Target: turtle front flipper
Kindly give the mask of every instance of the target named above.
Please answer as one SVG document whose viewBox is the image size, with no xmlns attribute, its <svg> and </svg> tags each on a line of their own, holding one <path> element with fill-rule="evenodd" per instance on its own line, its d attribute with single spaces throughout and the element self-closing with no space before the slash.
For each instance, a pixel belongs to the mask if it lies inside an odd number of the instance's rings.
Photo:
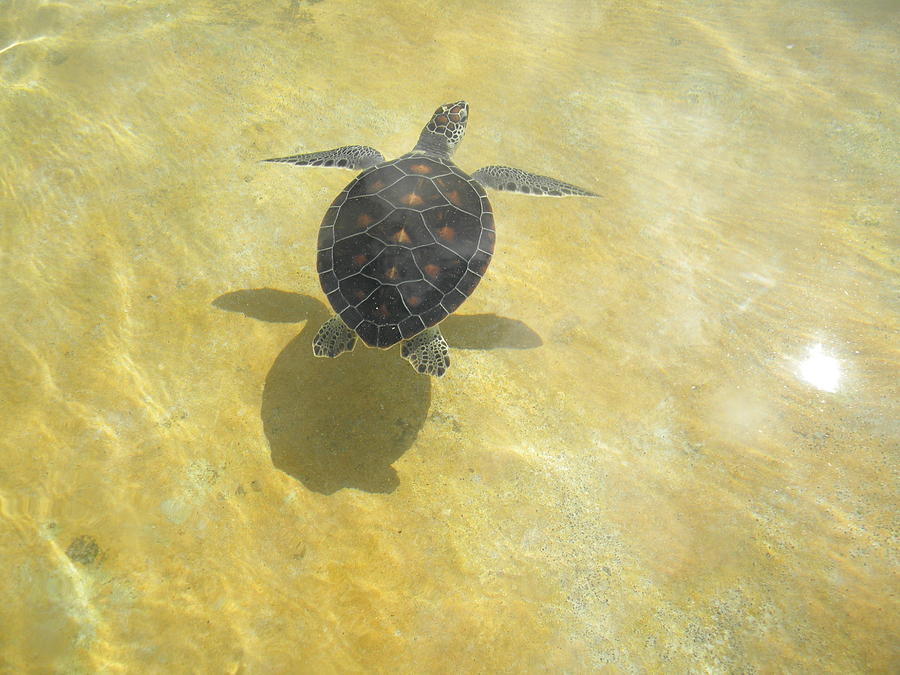
<svg viewBox="0 0 900 675">
<path fill-rule="evenodd" d="M 565 182 L 550 177 L 533 174 L 514 168 L 494 165 L 484 167 L 472 173 L 472 177 L 485 187 L 497 190 L 514 192 L 539 196 L 576 196 L 599 197 L 599 195 Z"/>
<path fill-rule="evenodd" d="M 376 149 L 365 146 L 353 145 L 328 150 L 278 158 L 265 159 L 261 161 L 269 162 L 287 163 L 302 166 L 329 167 L 343 168 L 357 170 L 368 168 L 384 161 L 383 155 Z"/>
<path fill-rule="evenodd" d="M 446 371 L 450 364 L 449 355 L 449 347 L 437 326 L 434 326 L 425 330 L 408 340 L 403 341 L 401 348 L 401 354 L 403 358 L 407 359 L 418 373 L 441 377 Z"/>
<path fill-rule="evenodd" d="M 355 345 L 356 335 L 338 316 L 334 316 L 325 322 L 318 331 L 313 341 L 313 352 L 315 356 L 335 358 L 345 351 L 352 351 Z"/>
</svg>

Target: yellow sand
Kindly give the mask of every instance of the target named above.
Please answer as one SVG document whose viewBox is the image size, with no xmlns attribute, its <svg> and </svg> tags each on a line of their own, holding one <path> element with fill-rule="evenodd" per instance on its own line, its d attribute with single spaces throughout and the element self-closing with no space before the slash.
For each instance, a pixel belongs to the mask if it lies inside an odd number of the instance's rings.
<svg viewBox="0 0 900 675">
<path fill-rule="evenodd" d="M 344 2 L 13 2 L 0 6 L 0 447 L 0 672 L 85 673 L 895 672 L 898 667 L 897 545 L 898 379 L 898 15 L 890 2 L 630 2 L 479 0 Z M 439 381 L 417 376 L 398 353 L 362 349 L 333 361 L 313 358 L 310 339 L 329 312 L 314 269 L 317 222 L 352 173 L 256 163 L 262 158 L 356 143 L 375 145 L 390 158 L 409 150 L 436 105 L 463 98 L 471 104 L 469 132 L 454 159 L 467 171 L 498 162 L 557 177 L 603 194 L 602 200 L 493 195 L 499 241 L 488 277 L 443 330 L 451 346 L 452 369 Z"/>
</svg>

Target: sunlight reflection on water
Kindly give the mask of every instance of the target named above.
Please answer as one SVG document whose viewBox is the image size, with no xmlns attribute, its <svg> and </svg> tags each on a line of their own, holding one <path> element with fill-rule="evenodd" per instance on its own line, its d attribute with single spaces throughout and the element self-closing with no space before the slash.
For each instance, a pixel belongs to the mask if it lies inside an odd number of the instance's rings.
<svg viewBox="0 0 900 675">
<path fill-rule="evenodd" d="M 837 389 L 841 375 L 840 362 L 835 358 L 823 352 L 823 347 L 820 343 L 809 347 L 807 357 L 799 362 L 799 376 L 804 381 L 823 391 L 834 393 Z"/>
</svg>

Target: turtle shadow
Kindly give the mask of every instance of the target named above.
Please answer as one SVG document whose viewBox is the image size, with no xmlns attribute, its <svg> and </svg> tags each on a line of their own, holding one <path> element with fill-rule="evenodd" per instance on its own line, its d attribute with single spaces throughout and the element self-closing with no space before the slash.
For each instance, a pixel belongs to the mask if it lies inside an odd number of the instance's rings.
<svg viewBox="0 0 900 675">
<path fill-rule="evenodd" d="M 387 350 L 361 348 L 335 359 L 315 358 L 310 345 L 318 328 L 331 314 L 321 302 L 309 296 L 272 289 L 247 289 L 224 294 L 213 301 L 213 306 L 267 322 L 307 322 L 298 335 L 291 340 L 276 358 L 266 378 L 262 397 L 261 416 L 274 466 L 301 482 L 309 490 L 328 495 L 347 487 L 373 493 L 391 493 L 400 483 L 392 464 L 413 444 L 428 415 L 431 396 L 431 378 L 417 374 L 399 354 L 399 345 Z M 441 325 L 453 349 L 532 348 L 541 344 L 539 336 L 521 322 L 490 315 L 451 316 Z"/>
<path fill-rule="evenodd" d="M 481 314 L 477 315 L 451 315 L 440 324 L 442 333 L 452 349 L 463 349 L 486 350 L 499 348 L 514 349 L 532 349 L 540 346 L 544 343 L 537 333 L 520 320 L 504 318 L 493 314 Z"/>
</svg>

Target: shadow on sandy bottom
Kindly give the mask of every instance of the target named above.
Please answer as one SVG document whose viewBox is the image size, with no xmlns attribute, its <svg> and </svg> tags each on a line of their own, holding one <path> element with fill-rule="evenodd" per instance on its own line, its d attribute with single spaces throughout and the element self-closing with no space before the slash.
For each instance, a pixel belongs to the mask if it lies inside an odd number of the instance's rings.
<svg viewBox="0 0 900 675">
<path fill-rule="evenodd" d="M 313 357 L 311 345 L 314 334 L 331 313 L 321 302 L 308 296 L 271 289 L 253 289 L 226 293 L 211 303 L 216 307 L 268 322 L 307 322 L 303 329 L 279 354 L 268 373 L 262 398 L 261 414 L 274 465 L 316 493 L 331 494 L 345 487 L 376 493 L 391 493 L 400 482 L 392 464 L 412 445 L 429 411 L 432 380 L 415 372 L 399 353 L 399 345 L 385 351 L 357 346 L 353 353 L 332 360 Z M 490 315 L 452 316 L 440 325 L 452 349 L 532 348 L 542 345 L 540 337 L 522 322 Z"/>
</svg>

